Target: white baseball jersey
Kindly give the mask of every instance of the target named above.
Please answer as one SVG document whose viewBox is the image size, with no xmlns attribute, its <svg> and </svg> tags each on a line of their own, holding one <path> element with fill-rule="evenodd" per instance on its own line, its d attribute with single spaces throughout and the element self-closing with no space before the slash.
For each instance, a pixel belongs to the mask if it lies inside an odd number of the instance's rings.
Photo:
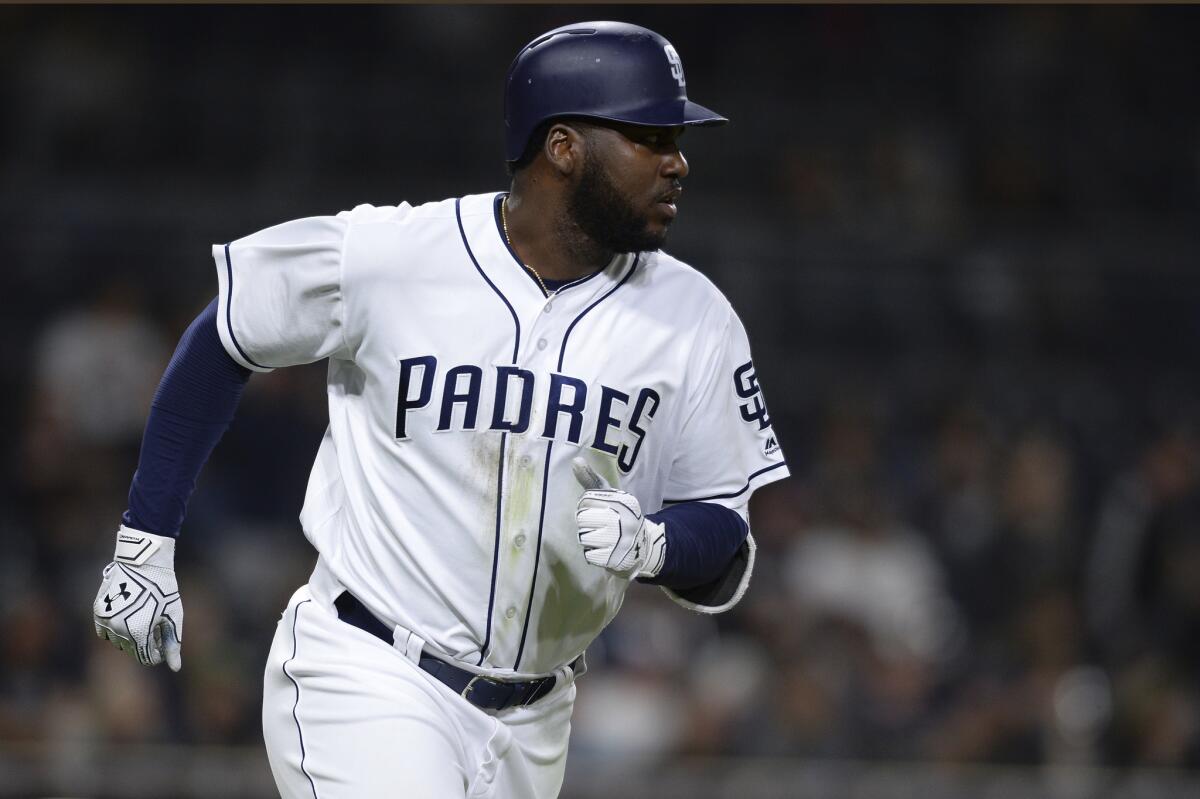
<svg viewBox="0 0 1200 799">
<path fill-rule="evenodd" d="M 618 611 L 628 580 L 584 561 L 574 514 L 582 490 L 572 475 L 571 459 L 581 455 L 614 486 L 633 493 L 648 513 L 671 503 L 704 499 L 741 510 L 756 487 L 788 475 L 755 374 L 744 329 L 727 301 L 706 277 L 663 252 L 617 255 L 605 269 L 546 297 L 506 244 L 499 217 L 500 193 L 413 206 L 369 207 L 281 224 L 213 250 L 220 282 L 219 329 L 226 350 L 240 364 L 258 372 L 328 358 L 329 424 L 314 465 L 300 522 L 334 576 L 380 619 L 418 633 L 432 652 L 501 676 L 547 673 L 579 656 Z"/>
</svg>

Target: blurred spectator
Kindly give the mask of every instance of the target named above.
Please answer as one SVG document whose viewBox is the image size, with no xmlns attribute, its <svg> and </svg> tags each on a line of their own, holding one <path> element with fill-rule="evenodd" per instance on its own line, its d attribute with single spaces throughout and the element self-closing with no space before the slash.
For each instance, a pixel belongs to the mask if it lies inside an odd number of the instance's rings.
<svg viewBox="0 0 1200 799">
<path fill-rule="evenodd" d="M 857 489 L 847 486 L 841 515 L 826 525 L 799 532 L 799 540 L 788 554 L 790 590 L 800 614 L 840 619 L 861 627 L 868 634 L 873 652 L 885 660 L 903 661 L 910 658 L 924 662 L 935 661 L 946 653 L 955 624 L 955 612 L 945 591 L 942 570 L 925 538 L 888 519 L 886 504 L 879 493 L 864 485 Z"/>
<path fill-rule="evenodd" d="M 169 351 L 158 329 L 146 318 L 140 306 L 141 291 L 129 280 L 115 279 L 103 284 L 87 306 L 59 317 L 43 330 L 35 346 L 36 381 L 32 406 L 69 440 L 95 446 L 109 445 L 120 446 L 139 440 L 153 391 L 166 365 Z"/>
<path fill-rule="evenodd" d="M 1195 506 L 1200 483 L 1200 451 L 1194 433 L 1186 427 L 1172 427 L 1147 445 L 1134 468 L 1117 477 L 1102 500 L 1087 567 L 1088 624 L 1103 650 L 1118 663 L 1138 655 L 1148 645 L 1152 645 L 1165 630 L 1156 627 L 1156 615 L 1173 624 L 1172 602 L 1195 619 L 1196 586 L 1200 586 L 1200 575 L 1195 574 L 1196 524 L 1200 517 Z M 1185 636 L 1175 642 L 1191 648 Z"/>
</svg>

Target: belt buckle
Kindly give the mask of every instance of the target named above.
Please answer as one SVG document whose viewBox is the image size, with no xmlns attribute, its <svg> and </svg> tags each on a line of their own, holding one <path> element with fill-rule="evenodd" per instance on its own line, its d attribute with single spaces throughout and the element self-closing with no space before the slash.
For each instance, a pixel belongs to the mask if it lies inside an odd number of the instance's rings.
<svg viewBox="0 0 1200 799">
<path fill-rule="evenodd" d="M 484 678 L 483 675 L 474 675 L 460 693 L 461 696 L 468 701 L 470 701 L 470 694 L 472 691 L 476 682 Z"/>
</svg>

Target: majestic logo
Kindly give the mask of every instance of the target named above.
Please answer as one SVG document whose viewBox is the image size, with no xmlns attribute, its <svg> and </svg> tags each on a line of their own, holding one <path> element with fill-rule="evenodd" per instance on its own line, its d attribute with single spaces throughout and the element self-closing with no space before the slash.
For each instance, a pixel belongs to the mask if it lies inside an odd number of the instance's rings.
<svg viewBox="0 0 1200 799">
<path fill-rule="evenodd" d="M 672 76 L 682 89 L 686 86 L 681 58 L 671 44 L 665 44 L 664 49 L 669 64 Z"/>
<path fill-rule="evenodd" d="M 780 448 L 774 435 L 769 435 L 764 447 L 763 454 L 768 456 L 778 452 Z"/>
<path fill-rule="evenodd" d="M 118 596 L 121 599 L 128 599 L 131 595 L 127 588 L 127 582 L 123 582 L 118 585 L 119 591 L 117 598 L 106 594 L 104 599 L 106 604 L 105 608 L 106 612 L 112 612 L 112 603 L 117 600 Z"/>
<path fill-rule="evenodd" d="M 734 383 L 737 396 L 748 401 L 738 407 L 743 420 L 749 423 L 757 423 L 760 430 L 764 430 L 770 426 L 770 419 L 762 392 L 757 380 L 752 361 L 748 361 L 736 369 L 734 373 Z"/>
</svg>

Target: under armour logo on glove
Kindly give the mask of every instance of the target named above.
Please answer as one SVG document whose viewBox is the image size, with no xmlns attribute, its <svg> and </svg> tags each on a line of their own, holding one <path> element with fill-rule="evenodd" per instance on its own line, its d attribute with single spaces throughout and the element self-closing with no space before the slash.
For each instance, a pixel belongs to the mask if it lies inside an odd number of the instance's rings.
<svg viewBox="0 0 1200 799">
<path fill-rule="evenodd" d="M 131 595 L 127 588 L 127 582 L 123 582 L 118 585 L 119 591 L 118 596 L 122 599 L 128 599 Z M 112 611 L 112 603 L 117 599 L 106 594 L 104 598 L 106 605 L 105 609 L 108 613 Z"/>
</svg>

